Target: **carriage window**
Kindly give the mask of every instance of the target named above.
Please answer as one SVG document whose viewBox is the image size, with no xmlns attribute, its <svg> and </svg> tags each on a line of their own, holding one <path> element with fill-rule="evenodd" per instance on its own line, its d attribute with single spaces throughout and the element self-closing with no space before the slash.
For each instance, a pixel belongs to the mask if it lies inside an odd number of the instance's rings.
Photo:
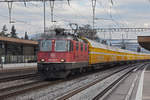
<svg viewBox="0 0 150 100">
<path fill-rule="evenodd" d="M 51 40 L 42 40 L 40 43 L 40 51 L 51 51 L 52 49 L 52 44 Z"/>
<path fill-rule="evenodd" d="M 79 48 L 79 44 L 77 43 L 76 43 L 76 50 L 77 52 Z"/>
<path fill-rule="evenodd" d="M 83 51 L 83 44 L 81 44 L 81 51 Z"/>
</svg>

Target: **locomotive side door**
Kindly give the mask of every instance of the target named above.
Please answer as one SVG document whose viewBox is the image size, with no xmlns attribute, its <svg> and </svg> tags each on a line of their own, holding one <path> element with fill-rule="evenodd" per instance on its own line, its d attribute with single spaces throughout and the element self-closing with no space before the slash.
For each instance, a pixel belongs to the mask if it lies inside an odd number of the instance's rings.
<svg viewBox="0 0 150 100">
<path fill-rule="evenodd" d="M 79 44 L 80 43 L 76 42 L 75 47 L 75 60 L 77 60 L 79 56 Z"/>
</svg>

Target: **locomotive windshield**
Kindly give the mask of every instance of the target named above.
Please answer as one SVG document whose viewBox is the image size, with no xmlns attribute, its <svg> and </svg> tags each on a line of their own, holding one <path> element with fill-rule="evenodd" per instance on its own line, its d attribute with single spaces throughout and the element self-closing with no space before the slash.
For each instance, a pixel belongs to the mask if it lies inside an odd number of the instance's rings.
<svg viewBox="0 0 150 100">
<path fill-rule="evenodd" d="M 52 49 L 52 44 L 51 40 L 42 40 L 40 43 L 40 51 L 51 51 Z"/>
<path fill-rule="evenodd" d="M 61 52 L 65 51 L 69 51 L 70 45 L 69 46 L 70 42 L 71 41 L 63 40 L 56 40 L 55 43 L 55 51 Z"/>
</svg>

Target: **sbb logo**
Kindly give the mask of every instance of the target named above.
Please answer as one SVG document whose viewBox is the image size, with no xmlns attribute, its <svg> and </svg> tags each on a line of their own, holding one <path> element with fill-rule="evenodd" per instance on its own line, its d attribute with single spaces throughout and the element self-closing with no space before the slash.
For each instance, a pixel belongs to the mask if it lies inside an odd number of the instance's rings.
<svg viewBox="0 0 150 100">
<path fill-rule="evenodd" d="M 52 52 L 50 55 L 51 58 L 54 58 L 55 56 L 54 52 L 53 54 Z"/>
</svg>

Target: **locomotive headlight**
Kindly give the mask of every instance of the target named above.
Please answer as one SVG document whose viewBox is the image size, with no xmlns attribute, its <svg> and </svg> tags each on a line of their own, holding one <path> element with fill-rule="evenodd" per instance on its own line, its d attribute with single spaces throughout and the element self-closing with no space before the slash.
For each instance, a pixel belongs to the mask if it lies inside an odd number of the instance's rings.
<svg viewBox="0 0 150 100">
<path fill-rule="evenodd" d="M 63 59 L 59 60 L 62 62 L 65 62 L 65 60 Z"/>
<path fill-rule="evenodd" d="M 42 62 L 46 61 L 44 60 L 46 59 L 41 59 Z"/>
</svg>

